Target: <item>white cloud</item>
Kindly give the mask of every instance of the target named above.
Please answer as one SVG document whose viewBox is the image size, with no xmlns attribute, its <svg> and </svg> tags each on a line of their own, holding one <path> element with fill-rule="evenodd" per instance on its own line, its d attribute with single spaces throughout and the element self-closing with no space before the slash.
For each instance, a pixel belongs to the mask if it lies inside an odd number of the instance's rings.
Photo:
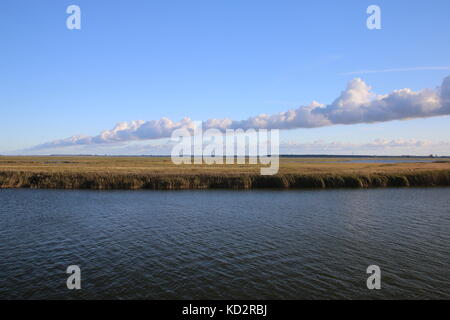
<svg viewBox="0 0 450 320">
<path fill-rule="evenodd" d="M 308 105 L 271 115 L 264 114 L 238 121 L 226 118 L 222 119 L 210 119 L 203 122 L 203 128 L 216 128 L 221 130 L 230 129 L 246 129 L 250 128 L 259 129 L 287 129 L 320 127 L 341 124 L 371 123 L 414 118 L 423 118 L 450 114 L 450 76 L 445 78 L 441 86 L 435 90 L 425 89 L 417 92 L 410 89 L 401 89 L 385 95 L 377 95 L 371 91 L 371 87 L 362 80 L 357 78 L 349 82 L 347 87 L 335 101 L 328 105 L 319 103 L 315 101 Z M 173 130 L 181 128 L 194 129 L 196 123 L 187 117 L 176 123 L 166 117 L 159 120 L 123 122 L 116 125 L 113 129 L 104 131 L 95 137 L 85 136 L 75 136 L 42 144 L 34 147 L 29 150 L 37 150 L 70 146 L 113 143 L 129 141 L 169 138 Z"/>
<path fill-rule="evenodd" d="M 377 139 L 370 142 L 358 143 L 327 141 L 320 140 L 312 142 L 306 142 L 302 143 L 296 142 L 291 142 L 280 144 L 280 153 L 285 154 L 348 154 L 377 155 L 427 155 L 431 154 L 446 155 L 450 155 L 450 142 L 446 141 L 436 142 L 427 140 L 405 139 L 396 139 L 392 140 L 386 139 Z"/>
<path fill-rule="evenodd" d="M 360 155 L 424 155 L 435 154 L 443 156 L 450 156 L 450 141 L 437 141 L 410 139 L 375 139 L 375 140 L 364 142 L 357 142 L 325 140 L 307 141 L 302 142 L 296 141 L 289 141 L 280 143 L 280 154 L 307 154 Z M 125 144 L 121 143 L 75 145 L 59 149 L 55 149 L 54 154 L 81 154 L 114 155 L 170 155 L 172 149 L 176 143 L 166 139 L 150 141 L 143 140 L 130 142 Z M 19 153 L 24 154 L 43 155 L 48 154 L 47 149 Z M 205 142 L 204 147 L 209 144 Z"/>
</svg>

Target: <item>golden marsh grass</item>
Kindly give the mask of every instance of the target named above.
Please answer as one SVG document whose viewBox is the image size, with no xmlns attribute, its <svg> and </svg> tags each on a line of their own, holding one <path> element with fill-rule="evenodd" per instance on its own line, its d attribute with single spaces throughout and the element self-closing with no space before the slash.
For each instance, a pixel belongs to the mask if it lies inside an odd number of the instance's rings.
<svg viewBox="0 0 450 320">
<path fill-rule="evenodd" d="M 347 158 L 280 158 L 280 170 L 276 176 L 260 176 L 261 165 L 237 165 L 174 165 L 169 157 L 107 157 L 85 156 L 1 156 L 0 161 L 0 188 L 15 188 L 20 187 L 35 188 L 132 189 L 185 189 L 230 188 L 246 189 L 253 188 L 299 188 L 372 187 L 407 186 L 450 186 L 450 162 L 446 161 L 395 163 L 349 163 Z M 409 162 L 415 158 L 408 158 Z"/>
</svg>

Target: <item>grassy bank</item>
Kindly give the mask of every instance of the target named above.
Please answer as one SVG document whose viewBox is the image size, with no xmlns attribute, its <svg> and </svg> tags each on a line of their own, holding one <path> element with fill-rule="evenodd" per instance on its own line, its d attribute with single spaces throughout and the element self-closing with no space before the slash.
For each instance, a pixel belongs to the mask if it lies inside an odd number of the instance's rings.
<svg viewBox="0 0 450 320">
<path fill-rule="evenodd" d="M 0 188 L 47 188 L 70 189 L 142 189 L 165 190 L 223 188 L 240 189 L 265 188 L 349 188 L 450 186 L 450 163 L 444 161 L 425 163 L 349 163 L 341 159 L 334 161 L 314 158 L 308 159 L 281 159 L 279 175 L 271 176 L 259 176 L 260 165 L 209 166 L 205 165 L 174 166 L 168 158 L 119 158 L 97 157 L 0 157 Z"/>
<path fill-rule="evenodd" d="M 349 175 L 321 174 L 312 175 L 286 174 L 272 176 L 250 175 L 188 175 L 178 176 L 142 174 L 117 174 L 95 173 L 42 173 L 13 171 L 8 172 L 2 171 L 0 175 L 0 188 L 46 188 L 69 189 L 142 189 L 165 190 L 197 189 L 220 188 L 241 189 L 264 188 L 361 188 L 384 187 L 407 187 L 450 186 L 450 171 L 442 171 L 396 174 Z"/>
</svg>

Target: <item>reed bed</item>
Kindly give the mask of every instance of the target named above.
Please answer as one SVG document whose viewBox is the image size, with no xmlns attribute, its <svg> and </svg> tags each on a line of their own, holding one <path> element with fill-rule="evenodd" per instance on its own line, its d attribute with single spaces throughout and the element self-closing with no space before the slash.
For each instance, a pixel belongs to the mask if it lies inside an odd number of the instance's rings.
<svg viewBox="0 0 450 320">
<path fill-rule="evenodd" d="M 202 165 L 192 165 L 176 166 L 170 162 L 170 158 L 123 157 L 0 157 L 0 188 L 39 188 L 62 189 L 93 189 L 97 190 L 130 189 L 170 190 L 223 188 L 228 189 L 252 189 L 267 188 L 286 189 L 364 188 L 387 187 L 417 187 L 450 186 L 450 163 L 446 161 L 423 163 L 398 163 L 394 164 L 372 163 L 348 163 L 342 159 L 337 160 L 312 158 L 285 158 L 281 160 L 279 174 L 272 176 L 261 176 L 259 173 L 260 165 L 216 165 L 212 166 Z"/>
</svg>

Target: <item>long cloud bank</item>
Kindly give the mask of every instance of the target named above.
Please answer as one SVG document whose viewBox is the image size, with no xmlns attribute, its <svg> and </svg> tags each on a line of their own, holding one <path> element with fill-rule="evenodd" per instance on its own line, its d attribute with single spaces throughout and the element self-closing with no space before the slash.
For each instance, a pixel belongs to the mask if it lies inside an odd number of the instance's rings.
<svg viewBox="0 0 450 320">
<path fill-rule="evenodd" d="M 450 75 L 443 80 L 442 85 L 434 90 L 426 89 L 419 91 L 414 91 L 410 89 L 400 89 L 385 95 L 379 95 L 372 92 L 371 87 L 362 80 L 358 78 L 352 80 L 348 83 L 347 87 L 333 103 L 327 105 L 313 102 L 309 105 L 272 115 L 265 114 L 238 121 L 226 118 L 222 119 L 210 119 L 203 122 L 203 129 L 215 128 L 220 130 L 231 129 L 284 129 L 311 128 L 342 124 L 372 123 L 415 118 L 423 118 L 450 114 Z M 96 136 L 75 136 L 42 144 L 28 150 L 36 150 L 70 146 L 112 143 L 141 140 L 157 139 L 170 137 L 173 131 L 180 128 L 195 129 L 196 123 L 187 117 L 176 123 L 166 117 L 159 120 L 123 122 L 116 125 L 113 129 L 104 131 Z"/>
</svg>

